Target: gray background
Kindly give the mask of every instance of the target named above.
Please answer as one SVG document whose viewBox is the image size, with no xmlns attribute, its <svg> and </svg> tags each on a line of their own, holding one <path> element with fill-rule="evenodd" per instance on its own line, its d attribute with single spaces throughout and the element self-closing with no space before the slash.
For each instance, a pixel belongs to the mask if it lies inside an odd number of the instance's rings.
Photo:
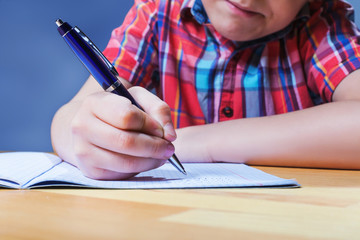
<svg viewBox="0 0 360 240">
<path fill-rule="evenodd" d="M 111 30 L 120 25 L 126 13 L 133 3 L 133 0 L 63 0 L 55 2 L 54 0 L 0 0 L 0 147 L 0 151 L 52 151 L 50 136 L 50 125 L 52 117 L 58 108 L 66 102 L 77 92 L 88 76 L 87 72 L 57 33 L 55 22 L 56 18 L 61 18 L 71 24 L 79 26 L 101 49 L 105 48 L 110 36 Z M 351 1 L 357 11 L 355 19 L 357 24 L 360 25 L 360 2 L 356 0 Z"/>
</svg>

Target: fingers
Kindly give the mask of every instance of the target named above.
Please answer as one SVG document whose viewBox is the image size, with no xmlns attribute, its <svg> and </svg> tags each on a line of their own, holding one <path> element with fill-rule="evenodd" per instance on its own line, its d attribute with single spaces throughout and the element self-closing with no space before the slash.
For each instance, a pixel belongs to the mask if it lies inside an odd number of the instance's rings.
<svg viewBox="0 0 360 240">
<path fill-rule="evenodd" d="M 128 90 L 143 108 L 146 112 L 162 126 L 164 133 L 164 138 L 169 141 L 174 141 L 176 138 L 176 133 L 172 122 L 171 115 L 170 107 L 166 103 L 150 92 L 145 90 L 144 88 L 138 87 L 133 87 Z"/>
<path fill-rule="evenodd" d="M 132 177 L 138 173 L 159 167 L 164 164 L 166 160 L 151 159 L 143 158 L 138 158 L 113 152 L 93 146 L 85 144 L 83 146 L 77 149 L 77 154 L 79 162 L 78 166 L 85 176 L 95 179 L 103 180 L 118 179 L 122 179 Z"/>
<path fill-rule="evenodd" d="M 172 156 L 175 147 L 168 141 L 162 138 L 132 131 L 126 131 L 114 127 L 105 123 L 97 118 L 87 118 L 86 123 L 79 119 L 73 121 L 72 128 L 73 134 L 83 139 L 94 145 L 111 151 L 133 156 L 140 157 L 162 159 L 167 159 Z M 92 127 L 96 125 L 96 129 Z"/>
<path fill-rule="evenodd" d="M 92 112 L 95 116 L 113 127 L 125 130 L 130 130 L 144 133 L 163 138 L 163 129 L 159 122 L 154 119 L 148 114 L 138 108 L 130 102 L 130 100 L 115 94 L 104 93 L 100 93 L 86 99 L 84 103 Z"/>
</svg>

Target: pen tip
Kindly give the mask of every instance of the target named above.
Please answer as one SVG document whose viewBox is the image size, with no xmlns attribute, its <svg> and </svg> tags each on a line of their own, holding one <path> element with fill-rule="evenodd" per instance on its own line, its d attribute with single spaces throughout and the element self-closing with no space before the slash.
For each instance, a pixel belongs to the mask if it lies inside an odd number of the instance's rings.
<svg viewBox="0 0 360 240">
<path fill-rule="evenodd" d="M 187 174 L 184 168 L 181 163 L 178 159 L 174 153 L 172 156 L 173 157 L 171 157 L 168 159 L 171 164 L 182 173 L 185 175 L 187 175 Z"/>
</svg>

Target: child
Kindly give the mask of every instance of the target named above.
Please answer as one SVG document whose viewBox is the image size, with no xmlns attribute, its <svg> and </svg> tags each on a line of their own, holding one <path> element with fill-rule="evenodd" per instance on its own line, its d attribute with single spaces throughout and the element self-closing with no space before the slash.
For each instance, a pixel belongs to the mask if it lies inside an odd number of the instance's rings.
<svg viewBox="0 0 360 240">
<path fill-rule="evenodd" d="M 87 176 L 98 179 L 121 179 L 130 177 L 140 172 L 161 166 L 175 151 L 181 162 L 234 162 L 265 165 L 360 169 L 360 70 L 360 55 L 359 34 L 352 20 L 352 7 L 341 0 L 173 0 L 135 0 L 135 5 L 128 13 L 122 26 L 114 30 L 109 43 L 104 53 L 119 71 L 123 83 L 146 112 L 139 110 L 125 98 L 105 92 L 91 76 L 78 94 L 55 114 L 52 126 L 52 138 L 54 149 L 63 159 L 75 165 Z"/>
</svg>

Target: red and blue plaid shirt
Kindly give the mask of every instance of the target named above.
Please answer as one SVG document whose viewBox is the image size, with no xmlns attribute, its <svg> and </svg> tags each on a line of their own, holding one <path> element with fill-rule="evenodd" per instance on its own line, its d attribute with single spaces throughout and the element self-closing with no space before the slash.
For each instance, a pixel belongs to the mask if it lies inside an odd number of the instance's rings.
<svg viewBox="0 0 360 240">
<path fill-rule="evenodd" d="M 339 0 L 319 0 L 306 4 L 293 22 L 285 29 L 263 38 L 247 42 L 235 42 L 221 36 L 209 22 L 200 0 L 135 0 L 135 4 L 128 13 L 121 27 L 114 30 L 104 54 L 113 62 L 121 77 L 135 84 L 151 89 L 170 106 L 174 124 L 177 128 L 192 125 L 209 123 L 239 118 L 257 117 L 284 113 L 306 108 L 331 100 L 334 90 L 344 77 L 360 67 L 360 56 L 359 33 L 352 20 L 353 8 L 348 4 Z"/>
</svg>

